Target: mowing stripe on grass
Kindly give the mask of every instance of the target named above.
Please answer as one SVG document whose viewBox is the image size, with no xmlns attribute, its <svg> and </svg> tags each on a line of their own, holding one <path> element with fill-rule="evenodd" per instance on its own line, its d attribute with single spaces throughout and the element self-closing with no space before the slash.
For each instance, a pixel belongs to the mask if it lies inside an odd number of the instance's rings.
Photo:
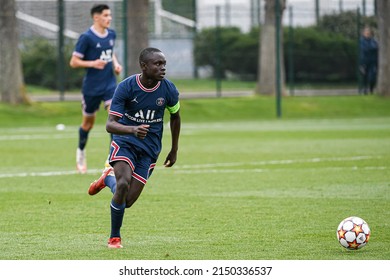
<svg viewBox="0 0 390 280">
<path fill-rule="evenodd" d="M 308 159 L 286 160 L 276 160 L 253 162 L 245 162 L 223 163 L 204 164 L 184 165 L 178 165 L 174 167 L 175 173 L 183 173 L 187 174 L 192 173 L 223 173 L 238 172 L 242 173 L 247 172 L 259 172 L 270 171 L 270 169 L 260 169 L 256 168 L 244 169 L 213 169 L 211 168 L 226 167 L 234 167 L 246 165 L 250 165 L 254 166 L 259 165 L 288 165 L 298 163 L 312 163 L 323 162 L 346 161 L 358 161 L 370 159 L 378 159 L 382 157 L 378 156 L 354 156 L 356 157 L 332 158 L 314 158 Z M 0 178 L 25 177 L 34 177 L 57 176 L 78 174 L 77 170 L 64 170 L 62 171 L 38 172 L 5 173 L 3 174 L 0 173 Z M 388 168 L 385 166 L 369 166 L 362 168 L 355 166 L 351 167 L 326 167 L 324 168 L 339 169 L 348 169 L 356 170 L 360 169 L 371 170 L 384 170 Z M 97 174 L 103 171 L 100 169 L 91 169 L 86 173 L 91 174 Z M 166 167 L 155 167 L 158 169 L 162 169 Z"/>
</svg>

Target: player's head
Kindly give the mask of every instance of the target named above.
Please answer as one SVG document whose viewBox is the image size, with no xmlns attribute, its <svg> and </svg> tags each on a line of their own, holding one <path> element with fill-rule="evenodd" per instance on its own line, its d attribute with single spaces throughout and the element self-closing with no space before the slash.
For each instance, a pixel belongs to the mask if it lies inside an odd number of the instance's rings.
<svg viewBox="0 0 390 280">
<path fill-rule="evenodd" d="M 147 63 L 148 60 L 150 60 L 151 55 L 155 53 L 162 53 L 162 51 L 156 48 L 150 47 L 149 47 L 142 50 L 139 56 L 139 62 L 140 64 L 145 63 Z"/>
<path fill-rule="evenodd" d="M 95 16 L 93 15 L 96 14 L 102 14 L 104 10 L 110 10 L 109 6 L 105 4 L 95 4 L 91 9 L 90 14 L 91 12 L 91 17 Z"/>
<path fill-rule="evenodd" d="M 90 12 L 91 14 L 91 16 L 94 22 L 94 24 L 96 24 L 104 28 L 108 28 L 109 27 L 112 20 L 111 12 L 109 6 L 105 4 L 97 4 L 92 7 Z"/>
<path fill-rule="evenodd" d="M 164 54 L 163 54 L 161 50 L 154 48 L 149 47 L 142 50 L 139 57 L 139 61 L 142 72 L 146 77 L 155 80 L 161 80 L 164 78 L 165 74 L 166 59 Z"/>
<path fill-rule="evenodd" d="M 373 33 L 370 27 L 369 26 L 365 26 L 362 32 L 363 36 L 367 38 L 368 38 L 372 37 Z"/>
</svg>

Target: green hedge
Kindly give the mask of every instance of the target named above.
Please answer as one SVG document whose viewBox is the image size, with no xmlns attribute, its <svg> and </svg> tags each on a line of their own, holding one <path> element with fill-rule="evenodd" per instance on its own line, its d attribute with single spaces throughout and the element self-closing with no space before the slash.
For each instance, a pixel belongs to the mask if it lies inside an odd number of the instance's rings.
<svg viewBox="0 0 390 280">
<path fill-rule="evenodd" d="M 309 28 L 294 28 L 293 50 L 294 80 L 298 82 L 351 82 L 356 80 L 357 74 L 356 74 L 358 50 L 357 41 L 345 37 L 336 33 L 330 33 L 326 31 L 320 31 L 313 27 Z M 286 72 L 290 64 L 288 53 L 289 43 L 287 31 L 285 29 L 284 52 Z"/>
<path fill-rule="evenodd" d="M 22 64 L 25 83 L 27 84 L 40 86 L 52 89 L 58 89 L 58 76 L 57 72 L 58 58 L 58 51 L 57 47 L 47 40 L 43 40 L 39 38 L 35 38 L 24 41 L 21 48 Z M 65 89 L 79 89 L 81 88 L 84 71 L 83 69 L 70 69 L 69 62 L 73 48 L 73 44 L 69 44 L 65 46 Z"/>
<path fill-rule="evenodd" d="M 293 28 L 293 40 L 289 42 L 289 28 L 285 27 L 283 31 L 283 43 L 286 78 L 289 79 L 290 47 L 292 47 L 293 69 L 294 81 L 304 83 L 343 83 L 356 82 L 357 78 L 358 44 L 358 29 L 368 24 L 375 30 L 377 25 L 375 17 L 360 17 L 359 25 L 357 12 L 351 11 L 346 12 L 330 14 L 322 16 L 317 26 Z M 224 74 L 232 73 L 242 79 L 256 80 L 257 76 L 260 31 L 257 27 L 248 33 L 242 33 L 238 28 L 226 27 L 219 27 L 220 40 L 217 47 L 217 28 L 206 29 L 197 34 L 195 41 L 195 60 L 198 66 L 211 66 L 215 74 L 217 50 L 222 58 L 220 66 Z"/>
<path fill-rule="evenodd" d="M 350 39 L 338 34 L 316 29 L 315 27 L 310 27 L 306 28 L 294 28 L 293 44 L 294 78 L 295 82 L 349 82 L 356 81 L 357 40 Z M 225 74 L 230 72 L 236 75 L 241 79 L 245 79 L 256 80 L 257 75 L 259 42 L 259 29 L 255 29 L 248 33 L 243 33 L 237 28 L 229 28 L 219 28 L 220 36 L 219 50 L 221 57 L 221 68 Z M 217 41 L 216 36 L 217 32 L 217 28 L 209 28 L 200 32 L 195 39 L 195 58 L 198 66 L 211 66 L 214 72 L 216 67 Z M 285 28 L 283 42 L 286 77 L 288 78 L 289 57 L 288 52 L 290 45 L 288 33 L 288 28 Z"/>
</svg>

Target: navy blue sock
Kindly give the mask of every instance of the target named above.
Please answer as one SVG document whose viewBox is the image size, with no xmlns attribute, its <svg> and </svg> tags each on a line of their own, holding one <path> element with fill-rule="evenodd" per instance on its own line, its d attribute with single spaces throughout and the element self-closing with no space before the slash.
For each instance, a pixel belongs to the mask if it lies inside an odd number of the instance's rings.
<svg viewBox="0 0 390 280">
<path fill-rule="evenodd" d="M 120 237 L 120 228 L 121 228 L 124 215 L 125 209 L 126 204 L 119 205 L 117 204 L 112 200 L 110 205 L 111 211 L 111 233 L 110 238 L 116 237 Z"/>
<path fill-rule="evenodd" d="M 82 151 L 85 148 L 88 138 L 89 131 L 87 131 L 83 130 L 80 126 L 79 131 L 79 147 Z"/>
<path fill-rule="evenodd" d="M 109 175 L 105 178 L 104 182 L 105 184 L 105 185 L 109 187 L 113 195 L 115 193 L 116 187 L 116 180 L 115 176 Z"/>
</svg>

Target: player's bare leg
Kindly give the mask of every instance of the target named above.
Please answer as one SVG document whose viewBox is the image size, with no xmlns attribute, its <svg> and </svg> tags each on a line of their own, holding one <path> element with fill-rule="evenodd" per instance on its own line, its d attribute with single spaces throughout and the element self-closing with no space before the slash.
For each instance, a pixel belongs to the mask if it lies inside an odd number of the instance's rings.
<svg viewBox="0 0 390 280">
<path fill-rule="evenodd" d="M 142 192 L 145 185 L 141 182 L 134 178 L 131 178 L 131 180 L 129 188 L 126 199 L 126 208 L 130 208 L 137 200 Z"/>
</svg>

